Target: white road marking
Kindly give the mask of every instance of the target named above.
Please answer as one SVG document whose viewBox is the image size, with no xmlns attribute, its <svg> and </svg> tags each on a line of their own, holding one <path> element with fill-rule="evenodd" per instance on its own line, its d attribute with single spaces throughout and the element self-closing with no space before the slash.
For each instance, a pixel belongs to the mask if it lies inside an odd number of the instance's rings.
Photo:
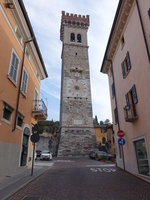
<svg viewBox="0 0 150 200">
<path fill-rule="evenodd" d="M 117 165 L 115 164 L 107 164 L 103 165 L 86 165 L 86 167 L 115 167 Z"/>
<path fill-rule="evenodd" d="M 116 169 L 112 168 L 91 168 L 89 169 L 93 172 L 105 172 L 109 173 L 114 172 L 112 173 L 116 172 Z"/>
</svg>

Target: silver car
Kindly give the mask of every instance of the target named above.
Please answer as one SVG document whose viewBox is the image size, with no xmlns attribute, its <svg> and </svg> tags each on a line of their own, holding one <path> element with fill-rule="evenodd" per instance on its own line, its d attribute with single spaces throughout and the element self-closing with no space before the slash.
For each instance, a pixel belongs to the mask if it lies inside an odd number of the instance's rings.
<svg viewBox="0 0 150 200">
<path fill-rule="evenodd" d="M 43 150 L 41 153 L 40 160 L 52 160 L 52 153 L 47 150 Z"/>
</svg>

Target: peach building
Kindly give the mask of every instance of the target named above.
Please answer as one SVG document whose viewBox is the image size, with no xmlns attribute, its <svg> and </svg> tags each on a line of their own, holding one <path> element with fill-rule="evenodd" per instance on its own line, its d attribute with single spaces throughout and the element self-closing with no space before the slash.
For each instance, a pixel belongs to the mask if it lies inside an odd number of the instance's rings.
<svg viewBox="0 0 150 200">
<path fill-rule="evenodd" d="M 43 101 L 39 100 L 40 88 L 40 81 L 44 79 L 48 76 L 31 24 L 28 17 L 22 0 L 8 1 L 4 0 L 0 0 L 0 175 L 9 175 L 22 166 L 30 166 L 32 159 L 32 143 L 30 142 L 30 138 L 32 127 L 40 119 L 46 119 L 47 115 L 47 109 Z"/>
<path fill-rule="evenodd" d="M 120 0 L 118 6 L 108 42 L 102 64 L 101 68 L 101 72 L 108 75 L 110 91 L 111 104 L 112 108 L 113 126 L 115 136 L 117 155 L 117 165 L 127 171 L 145 179 L 149 180 L 150 172 L 150 125 L 149 121 L 150 115 L 150 108 L 149 104 L 150 94 L 150 26 L 150 1 L 146 0 L 142 1 L 138 0 Z M 125 134 L 125 144 L 123 147 L 118 144 L 118 138 L 117 134 L 118 130 L 123 130 Z"/>
</svg>

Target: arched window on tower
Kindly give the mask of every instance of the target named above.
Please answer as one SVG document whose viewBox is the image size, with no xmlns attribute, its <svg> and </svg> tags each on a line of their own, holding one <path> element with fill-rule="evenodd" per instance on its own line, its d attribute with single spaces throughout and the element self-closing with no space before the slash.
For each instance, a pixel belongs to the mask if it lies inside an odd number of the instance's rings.
<svg viewBox="0 0 150 200">
<path fill-rule="evenodd" d="M 81 35 L 82 34 L 77 34 L 77 42 L 80 43 L 82 42 Z"/>
<path fill-rule="evenodd" d="M 75 34 L 73 33 L 71 33 L 70 37 L 70 41 L 73 42 L 75 42 Z"/>
</svg>

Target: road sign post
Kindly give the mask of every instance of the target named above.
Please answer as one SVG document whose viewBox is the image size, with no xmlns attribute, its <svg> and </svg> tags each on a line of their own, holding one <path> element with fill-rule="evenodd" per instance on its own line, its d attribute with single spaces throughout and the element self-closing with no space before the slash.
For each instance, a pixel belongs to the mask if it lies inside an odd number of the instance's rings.
<svg viewBox="0 0 150 200">
<path fill-rule="evenodd" d="M 31 176 L 33 176 L 34 161 L 35 155 L 35 143 L 37 143 L 40 139 L 40 137 L 38 133 L 38 125 L 37 124 L 32 127 L 32 131 L 33 135 L 32 133 L 30 140 L 32 141 L 33 147 L 33 152 L 32 165 L 31 172 Z"/>
<path fill-rule="evenodd" d="M 125 172 L 125 167 L 124 154 L 123 147 L 125 144 L 125 139 L 123 138 L 125 135 L 125 133 L 121 130 L 119 130 L 117 134 L 119 136 L 118 143 L 120 145 L 122 153 L 123 163 L 123 168 Z"/>
</svg>

